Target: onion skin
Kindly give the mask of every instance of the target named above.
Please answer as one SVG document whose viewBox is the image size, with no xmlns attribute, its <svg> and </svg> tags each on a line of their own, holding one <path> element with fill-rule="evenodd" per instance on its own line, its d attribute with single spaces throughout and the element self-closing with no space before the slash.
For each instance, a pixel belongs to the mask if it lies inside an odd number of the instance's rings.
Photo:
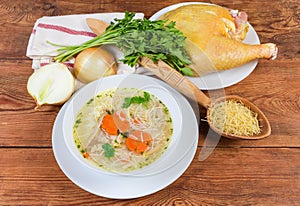
<svg viewBox="0 0 300 206">
<path fill-rule="evenodd" d="M 117 64 L 112 54 L 100 47 L 92 47 L 94 48 L 89 48 L 83 51 L 76 57 L 74 65 L 74 69 L 75 77 L 80 81 L 84 83 L 88 83 L 98 79 L 102 77 L 108 76 L 116 74 L 117 68 Z"/>
</svg>

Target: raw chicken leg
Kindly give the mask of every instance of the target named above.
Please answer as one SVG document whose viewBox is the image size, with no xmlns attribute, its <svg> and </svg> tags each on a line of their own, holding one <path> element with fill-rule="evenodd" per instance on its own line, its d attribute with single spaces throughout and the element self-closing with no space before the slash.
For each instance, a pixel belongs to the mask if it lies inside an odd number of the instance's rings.
<svg viewBox="0 0 300 206">
<path fill-rule="evenodd" d="M 161 18 L 176 22 L 176 28 L 182 31 L 187 38 L 186 49 L 191 58 L 193 63 L 191 66 L 198 75 L 201 76 L 213 72 L 230 69 L 241 65 L 257 58 L 275 59 L 277 54 L 277 49 L 276 45 L 271 43 L 258 45 L 248 45 L 243 43 L 242 41 L 245 37 L 248 30 L 247 19 L 247 14 L 244 12 L 239 12 L 235 10 L 229 10 L 220 6 L 210 5 L 201 5 L 195 4 L 180 7 L 165 14 Z"/>
</svg>

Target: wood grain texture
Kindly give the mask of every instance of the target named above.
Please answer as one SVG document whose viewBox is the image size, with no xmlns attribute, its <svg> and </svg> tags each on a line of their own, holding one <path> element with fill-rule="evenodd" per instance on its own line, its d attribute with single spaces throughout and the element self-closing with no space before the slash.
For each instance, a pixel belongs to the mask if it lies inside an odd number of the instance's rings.
<svg viewBox="0 0 300 206">
<path fill-rule="evenodd" d="M 27 0 L 29 1 L 16 0 L 12 1 L 8 0 L 2 0 L 0 3 L 0 13 L 2 16 L 0 24 L 4 25 L 0 28 L 1 36 L 7 41 L 0 41 L 0 48 L 7 48 L 0 51 L 0 58 L 25 58 L 26 48 L 23 44 L 28 41 L 34 22 L 39 18 L 43 16 L 49 16 L 75 14 L 120 11 L 118 12 L 127 11 L 143 12 L 147 18 L 163 7 L 180 2 L 175 0 L 161 1 L 152 0 L 141 3 L 133 0 L 120 0 L 116 2 L 108 0 L 81 1 L 77 0 L 67 1 L 55 1 L 47 0 L 41 1 Z M 263 43 L 269 42 L 278 43 L 280 54 L 278 58 L 291 59 L 300 58 L 299 50 L 300 28 L 297 11 L 299 11 L 299 5 L 296 0 L 282 0 L 272 1 L 272 7 L 269 0 L 256 0 L 249 2 L 245 2 L 241 0 L 237 1 L 216 1 L 208 1 L 208 2 L 221 5 L 230 8 L 242 10 L 248 12 L 250 24 L 254 27 Z M 10 35 L 12 30 L 15 35 Z"/>
<path fill-rule="evenodd" d="M 81 189 L 70 181 L 63 173 L 58 166 L 50 149 L 38 149 L 0 149 L 1 154 L 6 154 L 0 161 L 1 168 L 0 173 L 1 180 L 0 189 L 0 205 L 79 205 L 83 204 L 88 205 L 197 205 L 295 205 L 300 203 L 299 190 L 300 192 L 300 172 L 299 170 L 300 164 L 299 160 L 300 150 L 295 148 L 287 149 L 278 148 L 273 150 L 236 148 L 219 148 L 204 162 L 198 161 L 199 148 L 194 160 L 186 172 L 175 182 L 159 192 L 141 198 L 129 200 L 115 200 L 99 197 L 91 194 Z M 257 156 L 263 157 L 258 160 Z M 289 185 L 288 189 L 285 187 Z"/>
<path fill-rule="evenodd" d="M 135 0 L 61 0 L 57 1 L 49 0 L 1 0 L 0 5 L 0 39 L 0 117 L 0 205 L 300 205 L 300 163 L 299 159 L 300 153 L 300 80 L 300 39 L 299 2 L 295 0 L 255 0 L 251 1 L 239 0 L 231 1 L 212 0 L 208 2 L 247 12 L 249 16 L 249 21 L 256 31 L 262 43 L 271 42 L 276 43 L 279 48 L 279 55 L 275 61 L 261 60 L 255 70 L 246 78 L 242 81 L 225 89 L 226 94 L 234 94 L 242 96 L 255 103 L 268 117 L 272 128 L 272 133 L 270 137 L 256 141 L 235 141 L 223 138 L 216 142 L 210 133 L 205 119 L 205 112 L 204 108 L 197 108 L 200 112 L 199 145 L 197 153 L 192 163 L 186 172 L 175 182 L 161 191 L 142 198 L 122 201 L 107 199 L 93 195 L 81 189 L 71 182 L 63 173 L 58 166 L 53 155 L 51 142 L 52 126 L 61 106 L 45 106 L 38 112 L 34 110 L 35 104 L 32 98 L 27 94 L 26 87 L 28 77 L 32 74 L 31 61 L 26 55 L 27 43 L 34 24 L 39 17 L 48 16 L 119 11 L 128 11 L 143 12 L 147 18 L 163 7 L 181 2 L 177 0 L 168 0 L 164 1 L 152 0 L 142 2 Z M 212 152 L 208 158 L 203 161 L 197 161 L 204 154 Z"/>
<path fill-rule="evenodd" d="M 30 147 L 34 146 L 51 147 L 51 141 L 52 125 L 61 106 L 47 106 L 42 108 L 41 111 L 34 111 L 35 103 L 27 91 L 26 86 L 28 77 L 32 74 L 33 70 L 31 68 L 31 61 L 27 60 L 14 60 L 10 61 L 6 60 L 0 60 L 0 69 L 3 73 L 0 77 L 0 113 L 1 117 L 0 132 L 0 146 L 23 146 Z"/>
</svg>

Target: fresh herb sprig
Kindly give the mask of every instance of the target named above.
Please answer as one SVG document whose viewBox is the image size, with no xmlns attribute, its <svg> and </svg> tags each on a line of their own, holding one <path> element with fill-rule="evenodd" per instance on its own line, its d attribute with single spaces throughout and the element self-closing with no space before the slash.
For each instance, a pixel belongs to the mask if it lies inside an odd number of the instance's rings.
<svg viewBox="0 0 300 206">
<path fill-rule="evenodd" d="M 175 22 L 171 22 L 167 23 L 167 20 L 162 20 L 152 21 L 145 18 L 143 19 L 134 19 L 135 13 L 130 12 L 126 12 L 124 19 L 116 19 L 110 23 L 103 34 L 79 45 L 73 46 L 65 46 L 59 45 L 49 42 L 48 43 L 54 46 L 60 46 L 57 50 L 59 53 L 54 59 L 59 62 L 64 62 L 78 53 L 88 48 L 108 44 L 114 45 L 121 49 L 124 53 L 124 59 L 119 60 L 131 66 L 135 66 L 141 57 L 148 57 L 155 63 L 160 60 L 164 61 L 173 68 L 185 75 L 193 76 L 192 70 L 187 65 L 191 64 L 190 59 L 184 48 L 185 37 L 182 32 L 175 28 Z"/>
<path fill-rule="evenodd" d="M 105 156 L 106 157 L 109 159 L 112 157 L 114 157 L 115 151 L 115 149 L 108 143 L 106 143 L 102 145 L 102 149 L 104 150 Z"/>
<path fill-rule="evenodd" d="M 150 100 L 150 94 L 146 92 L 144 92 L 143 97 L 141 96 L 126 97 L 124 100 L 124 102 L 122 106 L 124 108 L 128 108 L 131 104 L 135 103 L 136 104 L 145 104 L 143 105 L 147 106 L 146 103 L 148 103 Z"/>
</svg>

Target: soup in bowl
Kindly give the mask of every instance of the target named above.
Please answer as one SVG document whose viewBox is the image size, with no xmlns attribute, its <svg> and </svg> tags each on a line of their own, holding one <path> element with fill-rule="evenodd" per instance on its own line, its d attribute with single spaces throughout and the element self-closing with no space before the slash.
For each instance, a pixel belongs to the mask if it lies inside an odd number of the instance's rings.
<svg viewBox="0 0 300 206">
<path fill-rule="evenodd" d="M 102 173 L 113 174 L 136 175 L 148 175 L 163 171 L 169 167 L 174 163 L 173 156 L 181 133 L 182 117 L 181 111 L 176 101 L 176 97 L 168 90 L 149 77 L 138 75 L 116 75 L 118 76 L 107 77 L 92 83 L 86 86 L 82 89 L 71 99 L 66 111 L 63 124 L 64 138 L 68 148 L 76 159 L 82 164 Z"/>
</svg>

